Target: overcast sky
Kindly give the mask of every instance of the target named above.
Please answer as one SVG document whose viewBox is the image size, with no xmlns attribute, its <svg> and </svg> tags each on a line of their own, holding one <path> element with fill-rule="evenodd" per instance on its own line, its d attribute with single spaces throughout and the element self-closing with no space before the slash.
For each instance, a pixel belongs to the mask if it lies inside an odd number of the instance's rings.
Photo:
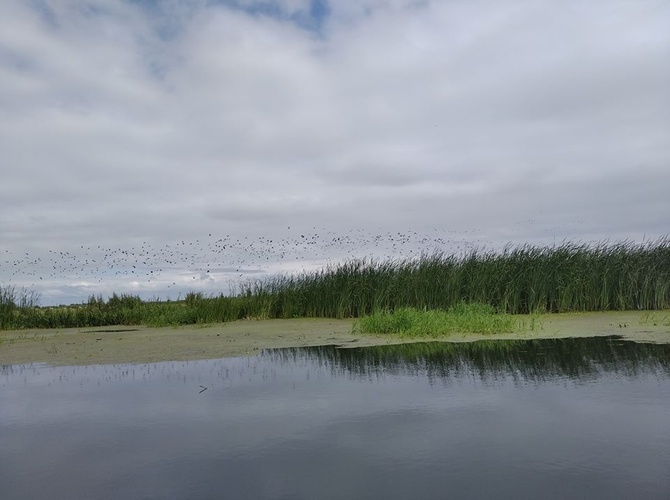
<svg viewBox="0 0 670 500">
<path fill-rule="evenodd" d="M 231 283 L 271 273 L 308 269 L 358 256 L 404 258 L 437 250 L 458 252 L 473 246 L 498 247 L 502 244 L 650 240 L 670 233 L 670 3 L 666 0 L 426 0 L 1 0 L 0 5 L 0 283 L 40 292 L 43 304 L 82 302 L 91 294 L 132 293 L 147 297 L 175 297 L 188 291 L 227 292 Z"/>
</svg>

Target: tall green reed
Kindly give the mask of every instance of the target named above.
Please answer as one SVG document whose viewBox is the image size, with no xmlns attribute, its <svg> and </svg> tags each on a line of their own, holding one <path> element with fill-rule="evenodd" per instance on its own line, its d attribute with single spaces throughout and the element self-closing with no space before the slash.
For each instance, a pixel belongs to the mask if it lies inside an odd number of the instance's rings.
<svg viewBox="0 0 670 500">
<path fill-rule="evenodd" d="M 356 317 L 378 311 L 406 307 L 422 309 L 447 309 L 461 302 L 490 304 L 499 312 L 513 313 L 625 310 L 652 310 L 670 307 L 670 240 L 666 238 L 642 245 L 629 242 L 591 245 L 568 243 L 550 247 L 521 246 L 505 248 L 501 251 L 475 249 L 462 257 L 441 253 L 425 254 L 416 259 L 385 261 L 367 259 L 350 261 L 315 272 L 289 276 L 277 276 L 247 285 L 247 290 L 253 298 L 260 289 L 268 292 L 264 299 L 265 316 L 270 317 Z"/>
</svg>

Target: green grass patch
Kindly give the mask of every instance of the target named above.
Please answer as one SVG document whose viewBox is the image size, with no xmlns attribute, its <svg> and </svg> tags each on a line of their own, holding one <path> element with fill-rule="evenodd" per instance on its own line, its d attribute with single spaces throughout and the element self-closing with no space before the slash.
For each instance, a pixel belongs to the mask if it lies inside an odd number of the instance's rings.
<svg viewBox="0 0 670 500">
<path fill-rule="evenodd" d="M 498 314 L 492 306 L 485 304 L 472 303 L 472 304 L 459 303 L 448 310 L 420 310 L 413 308 L 400 308 L 391 312 L 379 312 L 360 318 L 353 329 L 362 333 L 383 334 L 396 334 L 403 337 L 437 337 L 460 333 L 490 334 L 514 332 L 522 328 L 523 324 L 521 320 L 507 314 Z"/>
</svg>

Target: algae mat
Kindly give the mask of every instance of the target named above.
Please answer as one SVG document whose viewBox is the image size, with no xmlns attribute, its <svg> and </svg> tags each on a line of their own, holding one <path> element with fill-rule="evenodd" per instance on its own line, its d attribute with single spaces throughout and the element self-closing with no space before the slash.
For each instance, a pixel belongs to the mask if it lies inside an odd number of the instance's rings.
<svg viewBox="0 0 670 500">
<path fill-rule="evenodd" d="M 0 365 L 43 363 L 54 365 L 75 365 L 195 360 L 252 355 L 265 348 L 335 345 L 346 347 L 403 343 L 408 341 L 397 336 L 379 335 L 364 335 L 351 332 L 355 320 L 307 319 L 241 321 L 203 326 L 189 326 L 174 328 L 153 328 L 126 326 L 66 329 L 5 331 L 0 332 Z M 632 341 L 670 343 L 670 311 L 636 312 L 553 314 L 536 317 L 534 329 L 507 334 L 485 335 L 452 335 L 437 340 L 456 342 L 498 338 L 507 339 L 556 338 L 619 335 Z M 524 317 L 526 324 L 530 325 L 530 318 Z M 411 341 L 436 340 L 422 338 Z"/>
</svg>

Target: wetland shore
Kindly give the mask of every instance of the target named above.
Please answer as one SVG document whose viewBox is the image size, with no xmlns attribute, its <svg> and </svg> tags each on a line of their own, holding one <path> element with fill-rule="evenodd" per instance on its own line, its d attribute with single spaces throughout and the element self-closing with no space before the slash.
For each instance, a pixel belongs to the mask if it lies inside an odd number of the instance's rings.
<svg viewBox="0 0 670 500">
<path fill-rule="evenodd" d="M 0 365 L 42 363 L 55 366 L 129 363 L 134 364 L 167 361 L 181 361 L 255 355 L 263 349 L 272 348 L 337 345 L 343 348 L 430 341 L 460 342 L 487 339 L 519 339 L 585 337 L 619 335 L 625 339 L 641 342 L 670 343 L 670 311 L 619 311 L 584 313 L 559 313 L 536 316 L 535 328 L 512 333 L 484 335 L 478 334 L 455 334 L 439 338 L 419 338 L 410 340 L 394 335 L 373 335 L 357 333 L 351 330 L 356 320 L 312 318 L 260 320 L 246 320 L 197 326 L 152 328 L 139 326 L 112 326 L 88 328 L 13 330 L 0 331 Z"/>
</svg>

